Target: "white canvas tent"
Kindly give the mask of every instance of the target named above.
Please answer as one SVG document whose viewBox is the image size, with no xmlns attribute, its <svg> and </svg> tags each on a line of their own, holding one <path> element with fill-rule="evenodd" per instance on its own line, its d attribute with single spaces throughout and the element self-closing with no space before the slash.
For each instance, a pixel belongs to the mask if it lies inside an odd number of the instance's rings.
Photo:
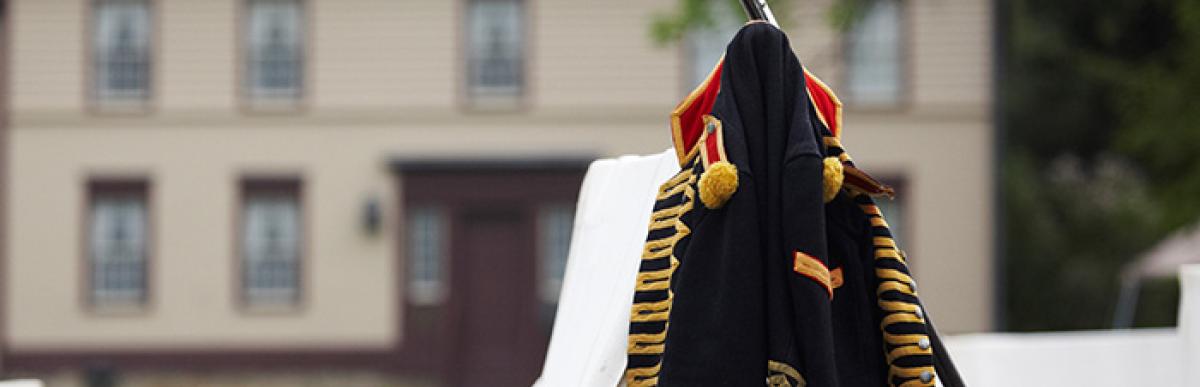
<svg viewBox="0 0 1200 387">
<path fill-rule="evenodd" d="M 1200 264 L 1200 224 L 1177 232 L 1168 237 L 1160 242 L 1130 264 L 1122 271 L 1120 280 L 1121 284 L 1121 289 L 1113 321 L 1113 328 L 1128 328 L 1132 325 L 1135 314 L 1142 281 L 1148 278 L 1163 278 L 1177 275 L 1181 267 L 1188 264 Z"/>
<path fill-rule="evenodd" d="M 628 325 L 638 267 L 658 187 L 680 169 L 674 151 L 668 150 L 658 154 L 646 156 L 624 156 L 619 158 L 598 160 L 592 163 L 583 182 L 576 211 L 576 218 L 566 271 L 552 335 L 542 373 L 535 386 L 600 386 L 609 387 L 617 385 L 625 368 Z"/>
</svg>

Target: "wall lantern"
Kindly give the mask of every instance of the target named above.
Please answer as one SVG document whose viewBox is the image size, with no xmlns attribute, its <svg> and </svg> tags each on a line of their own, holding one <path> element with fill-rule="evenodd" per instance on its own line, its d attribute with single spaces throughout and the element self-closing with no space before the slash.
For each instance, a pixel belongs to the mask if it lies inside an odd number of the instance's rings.
<svg viewBox="0 0 1200 387">
<path fill-rule="evenodd" d="M 377 235 L 381 227 L 382 220 L 381 207 L 380 203 L 377 197 L 373 196 L 369 196 L 366 200 L 363 206 L 362 213 L 362 226 L 365 232 L 369 235 Z"/>
</svg>

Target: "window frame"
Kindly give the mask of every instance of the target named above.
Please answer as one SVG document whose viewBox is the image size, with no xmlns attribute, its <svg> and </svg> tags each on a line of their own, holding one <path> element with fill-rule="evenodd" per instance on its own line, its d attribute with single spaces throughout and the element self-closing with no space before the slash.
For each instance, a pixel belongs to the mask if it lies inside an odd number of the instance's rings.
<svg viewBox="0 0 1200 387">
<path fill-rule="evenodd" d="M 234 39 L 236 51 L 233 56 L 236 75 L 234 79 L 234 90 L 241 113 L 293 113 L 307 110 L 313 88 L 312 61 L 314 40 L 313 35 L 314 26 L 312 0 L 289 0 L 297 2 L 300 19 L 298 26 L 300 30 L 299 66 L 298 85 L 294 96 L 285 96 L 273 97 L 256 95 L 251 85 L 253 72 L 250 61 L 254 57 L 251 53 L 252 47 L 250 40 L 252 17 L 251 10 L 253 2 L 262 0 L 238 0 Z"/>
<path fill-rule="evenodd" d="M 452 288 L 450 248 L 451 248 L 453 214 L 447 206 L 434 204 L 421 204 L 409 206 L 405 209 L 404 226 L 405 232 L 404 236 L 405 240 L 404 293 L 405 303 L 411 307 L 436 307 L 446 305 L 449 301 Z M 440 218 L 436 226 L 441 235 L 436 242 L 439 250 L 437 256 L 438 269 L 437 278 L 422 285 L 418 285 L 413 272 L 414 264 L 416 259 L 414 255 L 416 242 L 413 238 L 414 214 L 420 211 L 430 211 Z M 424 286 L 433 289 L 428 297 L 416 294 L 422 291 L 413 291 L 417 286 Z"/>
<path fill-rule="evenodd" d="M 100 58 L 94 36 L 97 32 L 98 25 L 98 13 L 103 0 L 85 0 L 85 27 L 82 32 L 84 65 L 82 69 L 83 75 L 83 105 L 88 114 L 150 114 L 156 105 L 158 94 L 161 30 L 159 0 L 139 0 L 145 3 L 148 21 L 147 32 L 146 77 L 144 94 L 139 97 L 104 97 L 98 83 L 100 79 L 98 62 Z"/>
<path fill-rule="evenodd" d="M 708 5 L 714 24 L 702 30 L 691 30 L 684 34 L 679 44 L 678 53 L 681 65 L 679 78 L 681 85 L 681 97 L 685 97 L 698 88 L 724 56 L 726 52 L 725 47 L 747 23 L 744 19 L 739 19 L 736 13 L 730 11 L 742 12 L 741 9 L 724 0 L 710 0 Z M 698 58 L 700 48 L 696 46 L 697 34 L 705 34 L 707 38 L 719 38 L 724 39 L 716 44 L 721 48 L 720 53 L 709 62 L 701 62 L 710 58 Z M 698 80 L 692 77 L 699 76 Z"/>
<path fill-rule="evenodd" d="M 304 180 L 297 176 L 244 176 L 238 181 L 233 222 L 233 282 L 233 296 L 238 309 L 244 313 L 294 313 L 302 311 L 307 305 L 308 264 L 311 236 L 308 205 L 304 191 Z M 297 209 L 296 220 L 296 229 L 299 234 L 297 240 L 295 264 L 295 296 L 290 302 L 259 302 L 251 299 L 246 276 L 248 267 L 244 247 L 246 243 L 245 232 L 248 198 L 265 192 L 270 193 L 283 193 L 295 197 Z"/>
<path fill-rule="evenodd" d="M 157 253 L 155 218 L 155 204 L 153 198 L 151 182 L 146 177 L 90 177 L 85 180 L 82 202 L 80 229 L 80 290 L 81 304 L 86 311 L 97 314 L 140 314 L 149 312 L 152 308 L 155 298 L 154 286 L 155 282 L 154 270 Z M 142 287 L 140 300 L 132 302 L 106 302 L 98 300 L 95 290 L 95 261 L 92 255 L 92 228 L 96 199 L 107 195 L 131 195 L 140 197 L 143 204 Z"/>
<path fill-rule="evenodd" d="M 894 101 L 878 103 L 865 102 L 857 101 L 850 84 L 853 71 L 850 62 L 850 56 L 853 49 L 853 41 L 851 35 L 855 27 L 854 25 L 839 35 L 840 59 L 842 65 L 839 77 L 842 100 L 846 109 L 856 111 L 900 112 L 910 110 L 915 92 L 913 88 L 913 79 L 915 75 L 913 32 L 913 7 L 909 0 L 883 0 L 895 2 L 897 9 L 897 33 L 896 46 L 897 86 L 898 90 Z M 860 18 L 856 23 L 862 22 Z"/>
<path fill-rule="evenodd" d="M 458 77 L 460 83 L 459 92 L 460 105 L 467 111 L 523 111 L 528 109 L 534 91 L 533 68 L 533 51 L 536 46 L 534 29 L 535 25 L 534 14 L 530 0 L 458 0 L 459 44 L 457 65 L 459 66 Z M 519 66 L 520 78 L 515 91 L 511 93 L 500 93 L 493 95 L 480 95 L 474 85 L 473 63 L 474 59 L 472 40 L 472 5 L 481 2 L 510 2 L 518 4 L 520 17 L 518 29 L 520 40 Z"/>
</svg>

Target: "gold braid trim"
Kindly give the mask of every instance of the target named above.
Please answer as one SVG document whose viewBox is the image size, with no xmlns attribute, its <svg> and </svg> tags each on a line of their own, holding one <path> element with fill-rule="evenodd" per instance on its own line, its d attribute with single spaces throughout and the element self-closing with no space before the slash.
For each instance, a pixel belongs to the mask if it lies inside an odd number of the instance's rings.
<svg viewBox="0 0 1200 387">
<path fill-rule="evenodd" d="M 655 376 L 650 378 L 644 379 L 633 379 L 626 382 L 626 387 L 648 387 L 657 386 L 659 377 Z"/>
<path fill-rule="evenodd" d="M 661 221 L 667 221 L 673 223 L 673 219 L 683 214 L 679 207 L 672 207 L 656 211 L 652 216 L 652 221 L 656 222 Z"/>
<path fill-rule="evenodd" d="M 932 357 L 933 353 L 928 344 L 927 331 L 924 327 L 925 323 L 918 304 L 905 300 L 917 298 L 915 282 L 907 272 L 906 260 L 893 238 L 886 236 L 875 236 L 873 241 L 876 264 L 875 273 L 878 283 L 876 291 L 878 308 L 884 313 L 880 326 L 885 344 L 884 352 L 889 366 L 888 379 L 889 387 L 935 387 L 934 367 L 930 361 L 901 360 L 910 357 Z M 866 193 L 858 193 L 856 199 L 862 212 L 866 215 L 872 227 L 886 231 L 878 234 L 891 235 L 889 227 L 880 210 Z M 921 325 L 920 329 L 912 329 L 912 324 Z M 915 364 L 921 365 L 905 367 L 899 364 Z M 906 296 L 896 300 L 895 294 Z"/>
<path fill-rule="evenodd" d="M 908 344 L 918 344 L 922 339 L 926 338 L 926 335 L 920 334 L 893 334 L 884 332 L 883 336 L 887 341 L 895 343 Z"/>
<path fill-rule="evenodd" d="M 890 249 L 879 249 L 877 248 L 874 255 L 876 259 L 892 259 L 904 263 L 904 259 L 902 255 L 896 250 Z M 907 282 L 912 282 L 911 280 Z"/>
<path fill-rule="evenodd" d="M 851 162 L 852 160 L 847 152 L 845 152 L 844 148 L 841 143 L 839 138 L 830 136 L 824 136 L 824 143 L 827 148 L 835 148 L 842 152 L 838 155 L 838 159 L 843 162 Z"/>
<path fill-rule="evenodd" d="M 683 191 L 687 184 L 682 184 L 687 182 L 687 180 L 682 180 L 684 181 L 676 182 L 669 181 L 665 184 L 671 185 L 670 189 L 662 190 L 656 199 L 665 199 L 671 196 L 679 193 Z"/>
<path fill-rule="evenodd" d="M 878 248 L 887 248 L 897 250 L 897 246 L 892 238 L 884 237 L 873 237 L 874 246 Z"/>
<path fill-rule="evenodd" d="M 925 324 L 924 320 L 914 314 L 901 312 L 891 312 L 882 318 L 881 323 L 881 327 L 885 327 L 896 324 L 905 323 Z M 898 345 L 903 343 L 888 343 Z"/>
<path fill-rule="evenodd" d="M 936 387 L 936 384 L 932 380 L 928 383 L 923 382 L 919 379 L 913 379 L 906 381 L 896 387 Z"/>
<path fill-rule="evenodd" d="M 626 375 L 628 377 L 635 377 L 633 378 L 654 376 L 656 377 L 661 369 L 661 364 L 660 364 L 649 367 L 645 367 L 636 369 L 631 369 L 627 370 Z M 631 381 L 629 385 L 633 385 Z"/>
<path fill-rule="evenodd" d="M 915 345 L 899 346 L 888 353 L 888 357 L 889 361 L 895 361 L 895 360 L 906 356 L 927 355 L 932 355 L 932 351 L 928 349 L 922 349 Z"/>
<path fill-rule="evenodd" d="M 833 288 L 831 274 L 827 266 L 816 258 L 800 251 L 793 252 L 793 270 L 797 273 L 809 278 L 816 282 L 828 292 L 830 298 L 833 299 Z"/>
<path fill-rule="evenodd" d="M 772 360 L 768 360 L 767 368 L 768 370 L 767 387 L 804 387 L 807 385 L 806 381 L 799 372 L 789 365 L 782 362 Z M 792 379 L 797 382 L 794 385 Z"/>
<path fill-rule="evenodd" d="M 650 334 L 629 334 L 629 341 L 638 343 L 629 347 L 629 352 L 636 354 L 661 354 L 664 350 L 666 334 L 666 327 L 662 332 Z"/>
<path fill-rule="evenodd" d="M 639 272 L 634 292 L 660 291 L 667 290 L 667 296 L 665 300 L 634 303 L 631 309 L 630 322 L 666 322 L 669 318 L 674 295 L 670 288 L 671 277 L 681 262 L 673 253 L 678 242 L 691 233 L 690 228 L 682 221 L 681 216 L 693 209 L 696 193 L 693 187 L 696 178 L 692 168 L 687 168 L 662 185 L 657 200 L 664 200 L 682 192 L 683 200 L 678 205 L 657 211 L 652 215 L 649 230 L 653 231 L 673 227 L 676 233 L 663 239 L 646 241 L 643 251 L 642 260 L 652 260 L 670 257 L 670 266 L 665 269 Z M 627 353 L 633 355 L 661 355 L 665 349 L 665 341 L 669 323 L 667 321 L 661 332 L 649 333 L 629 333 Z M 658 382 L 658 374 L 661 368 L 661 357 L 651 367 L 631 367 L 626 370 L 624 380 L 628 386 L 655 386 Z"/>
<path fill-rule="evenodd" d="M 668 311 L 674 298 L 670 296 L 666 299 L 661 301 L 640 303 L 633 305 L 632 312 L 637 315 L 644 315 L 648 313 L 659 313 Z"/>
<path fill-rule="evenodd" d="M 903 312 L 917 314 L 917 307 L 914 305 L 906 302 L 896 301 L 879 301 L 878 303 L 881 308 L 885 311 L 890 312 Z"/>
<path fill-rule="evenodd" d="M 649 286 L 650 283 L 669 279 L 678 264 L 677 260 L 672 260 L 669 267 L 665 269 L 638 273 L 637 278 L 637 285 L 639 288 L 643 286 Z"/>
<path fill-rule="evenodd" d="M 898 270 L 892 269 L 880 268 L 875 270 L 876 276 L 881 279 L 896 280 L 908 284 L 914 283 L 913 279 L 908 275 Z"/>
<path fill-rule="evenodd" d="M 840 288 L 844 283 L 844 276 L 842 268 L 839 267 L 831 270 L 830 272 L 831 286 L 835 289 Z"/>
<path fill-rule="evenodd" d="M 917 296 L 911 285 L 889 280 L 887 281 L 881 281 L 877 288 L 877 296 L 881 296 L 888 291 L 894 291 L 913 296 Z"/>
<path fill-rule="evenodd" d="M 674 219 L 670 217 L 668 217 L 662 220 L 656 220 L 652 221 L 649 227 L 649 231 L 655 231 L 668 228 L 673 227 Z"/>
<path fill-rule="evenodd" d="M 905 370 L 902 372 L 895 372 L 889 371 L 889 380 L 897 378 L 904 379 L 911 378 L 898 385 L 894 385 L 897 387 L 936 387 L 935 380 L 931 378 L 929 382 L 923 382 L 919 379 L 924 370 L 923 368 L 910 368 Z"/>
</svg>

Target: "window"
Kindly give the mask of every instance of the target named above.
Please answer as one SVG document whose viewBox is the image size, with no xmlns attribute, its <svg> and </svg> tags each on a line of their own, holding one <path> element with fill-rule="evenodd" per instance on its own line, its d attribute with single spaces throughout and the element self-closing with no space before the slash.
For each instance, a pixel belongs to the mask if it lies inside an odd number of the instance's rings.
<svg viewBox="0 0 1200 387">
<path fill-rule="evenodd" d="M 407 242 L 409 249 L 407 292 L 410 303 L 417 305 L 435 305 L 444 301 L 446 292 L 445 283 L 444 262 L 446 241 L 445 236 L 446 227 L 444 214 L 440 208 L 429 206 L 419 206 L 408 209 L 408 238 Z"/>
<path fill-rule="evenodd" d="M 135 181 L 103 182 L 93 182 L 89 184 L 89 217 L 87 247 L 87 255 L 90 265 L 90 302 L 96 306 L 137 306 L 145 303 L 147 295 L 146 266 L 148 251 L 147 191 L 145 182 Z"/>
<path fill-rule="evenodd" d="M 150 19 L 148 0 L 96 0 L 93 9 L 93 45 L 94 97 L 103 103 L 140 102 L 148 97 L 151 42 Z"/>
<path fill-rule="evenodd" d="M 490 97 L 513 97 L 521 95 L 524 79 L 524 46 L 523 5 L 522 0 L 470 0 L 467 21 L 467 52 L 469 72 L 468 76 L 469 92 L 477 103 Z"/>
<path fill-rule="evenodd" d="M 557 304 L 563 280 L 568 258 L 571 238 L 574 224 L 574 207 L 570 205 L 550 205 L 542 208 L 539 212 L 538 224 L 539 266 L 540 277 L 539 290 L 542 301 L 548 304 Z"/>
<path fill-rule="evenodd" d="M 300 183 L 296 180 L 251 180 L 243 183 L 243 197 L 241 227 L 241 258 L 244 302 L 250 306 L 269 305 L 289 305 L 299 301 L 299 275 L 303 236 L 301 222 Z"/>
<path fill-rule="evenodd" d="M 887 106 L 899 103 L 901 96 L 902 71 L 901 44 L 901 5 L 898 0 L 882 0 L 873 2 L 865 14 L 852 28 L 847 37 L 846 58 L 847 67 L 846 88 L 849 103 L 870 106 Z"/>
<path fill-rule="evenodd" d="M 713 1 L 709 2 L 713 23 L 700 29 L 690 31 L 685 37 L 684 43 L 687 55 L 685 93 L 690 92 L 702 83 L 725 53 L 728 44 L 745 22 L 742 10 L 724 6 L 732 3 L 725 1 Z"/>
<path fill-rule="evenodd" d="M 268 101 L 294 101 L 301 96 L 304 74 L 304 47 L 303 12 L 300 0 L 248 0 L 245 51 L 246 67 L 245 88 L 248 96 L 257 102 Z"/>
</svg>

